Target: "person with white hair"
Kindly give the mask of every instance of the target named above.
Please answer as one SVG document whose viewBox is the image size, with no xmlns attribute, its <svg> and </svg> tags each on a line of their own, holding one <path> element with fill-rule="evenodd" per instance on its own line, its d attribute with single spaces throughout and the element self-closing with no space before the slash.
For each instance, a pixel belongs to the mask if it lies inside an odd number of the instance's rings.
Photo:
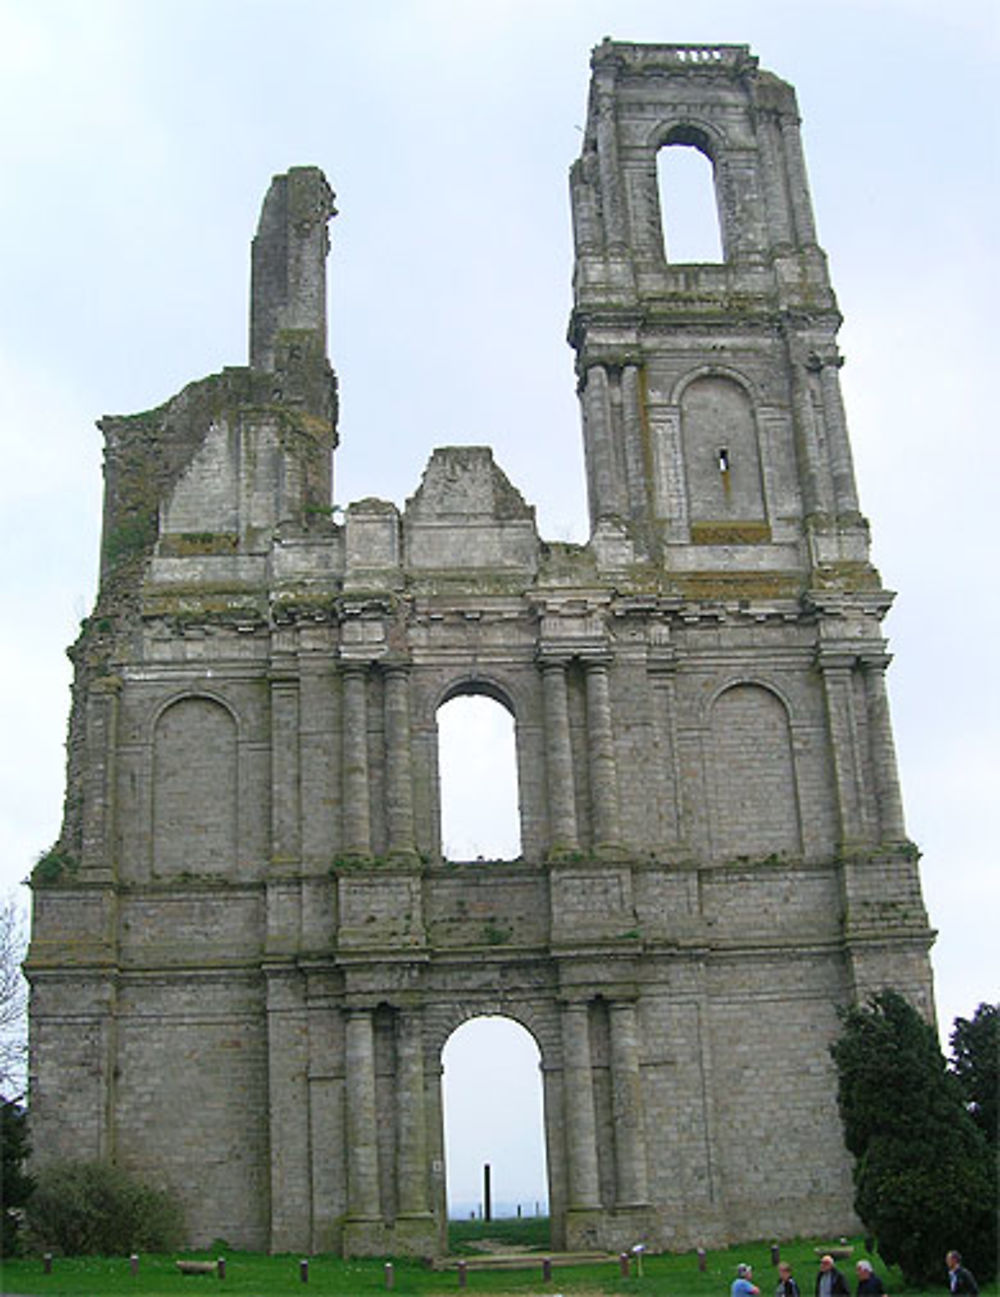
<svg viewBox="0 0 1000 1297">
<path fill-rule="evenodd" d="M 825 1253 L 820 1259 L 815 1288 L 815 1297 L 849 1297 L 849 1289 L 847 1281 L 839 1269 L 835 1266 L 833 1256 Z"/>
<path fill-rule="evenodd" d="M 858 1297 L 885 1297 L 886 1291 L 882 1280 L 875 1272 L 871 1263 L 866 1259 L 860 1259 L 855 1266 L 858 1279 L 856 1291 Z"/>
</svg>

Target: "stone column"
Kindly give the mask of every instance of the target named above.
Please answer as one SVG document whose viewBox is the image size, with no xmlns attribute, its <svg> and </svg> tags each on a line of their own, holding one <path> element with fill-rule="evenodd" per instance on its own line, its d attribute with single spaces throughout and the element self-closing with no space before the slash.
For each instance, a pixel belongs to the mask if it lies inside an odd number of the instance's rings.
<svg viewBox="0 0 1000 1297">
<path fill-rule="evenodd" d="M 864 823 L 862 790 L 860 785 L 852 689 L 852 672 L 854 658 L 846 653 L 820 651 L 819 662 L 823 681 L 837 796 L 841 840 L 841 845 L 847 849 L 858 845 L 864 840 Z"/>
<path fill-rule="evenodd" d="M 615 1136 L 615 1166 L 616 1206 L 622 1207 L 646 1203 L 648 1196 L 647 1157 L 645 1143 L 636 1015 L 636 1005 L 630 1001 L 612 1001 L 609 1006 L 612 1106 Z"/>
<path fill-rule="evenodd" d="M 350 1009 L 347 1017 L 345 1035 L 346 1126 L 347 1144 L 347 1215 L 362 1220 L 373 1220 L 379 1217 L 379 1199 L 373 1022 L 371 1011 L 367 1009 Z"/>
<path fill-rule="evenodd" d="M 593 843 L 596 848 L 619 846 L 621 837 L 618 798 L 618 784 L 608 679 L 607 662 L 589 660 L 584 663 L 587 701 L 587 724 L 592 810 Z"/>
<path fill-rule="evenodd" d="M 566 685 L 565 662 L 561 660 L 544 660 L 542 664 L 545 716 L 546 768 L 550 824 L 550 850 L 575 850 L 579 846 Z"/>
<path fill-rule="evenodd" d="M 398 1015 L 396 1036 L 397 1070 L 397 1194 L 398 1211 L 402 1215 L 425 1215 L 429 1212 L 427 1162 L 428 1164 L 422 1024 L 418 1011 L 408 1008 Z"/>
<path fill-rule="evenodd" d="M 415 855 L 409 700 L 409 672 L 404 664 L 392 664 L 385 669 L 386 816 L 389 853 L 396 855 Z"/>
<path fill-rule="evenodd" d="M 823 402 L 823 407 L 836 509 L 838 514 L 858 514 L 859 508 L 851 451 L 839 379 L 839 369 L 843 362 L 839 356 L 821 359 L 820 380 Z"/>
<path fill-rule="evenodd" d="M 568 1169 L 568 1210 L 599 1209 L 600 1203 L 596 1127 L 589 1031 L 589 1019 L 587 1003 L 575 1002 L 562 1005 L 563 1091 Z"/>
<path fill-rule="evenodd" d="M 887 653 L 863 657 L 862 664 L 865 685 L 870 745 L 881 838 L 883 842 L 906 842 L 905 821 L 885 683 L 885 670 L 892 658 Z"/>
<path fill-rule="evenodd" d="M 371 852 L 370 808 L 367 715 L 367 664 L 349 662 L 343 666 L 343 697 L 342 718 L 343 748 L 342 779 L 343 783 L 342 838 L 343 850 L 347 855 L 369 856 Z"/>
</svg>

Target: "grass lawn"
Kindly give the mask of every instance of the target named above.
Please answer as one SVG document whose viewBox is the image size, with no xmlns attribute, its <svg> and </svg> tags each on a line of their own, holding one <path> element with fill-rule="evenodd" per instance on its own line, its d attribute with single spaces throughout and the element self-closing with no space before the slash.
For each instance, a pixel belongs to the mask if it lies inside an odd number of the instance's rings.
<svg viewBox="0 0 1000 1297">
<path fill-rule="evenodd" d="M 650 1295 L 661 1297 L 727 1297 L 737 1261 L 750 1262 L 763 1297 L 772 1297 L 776 1282 L 768 1241 L 708 1253 L 705 1271 L 700 1273 L 695 1253 L 645 1256 L 642 1275 L 622 1276 L 617 1263 L 553 1269 L 552 1281 L 543 1282 L 541 1265 L 547 1222 L 529 1221 L 462 1224 L 452 1246 L 470 1254 L 475 1236 L 499 1239 L 505 1246 L 539 1248 L 538 1262 L 529 1269 L 509 1271 L 469 1270 L 466 1289 L 460 1289 L 456 1271 L 433 1272 L 415 1261 L 394 1261 L 394 1293 L 401 1295 L 490 1294 L 494 1297 L 582 1297 L 595 1294 Z M 132 1276 L 127 1258 L 54 1258 L 51 1275 L 45 1275 L 39 1257 L 4 1262 L 2 1293 L 44 1297 L 62 1294 L 78 1297 L 167 1297 L 174 1294 L 220 1297 L 227 1292 L 267 1297 L 271 1294 L 336 1294 L 351 1297 L 387 1292 L 384 1261 L 344 1260 L 327 1256 L 310 1257 L 308 1286 L 300 1282 L 299 1257 L 226 1252 L 226 1278 L 222 1282 L 214 1275 L 183 1276 L 177 1270 L 174 1256 L 142 1256 L 138 1276 Z M 816 1263 L 815 1247 L 831 1240 L 800 1240 L 781 1244 L 782 1258 L 792 1263 L 804 1297 L 812 1297 Z M 903 1292 L 898 1273 L 874 1261 L 891 1295 Z M 980 1286 L 983 1297 L 997 1297 L 997 1284 Z M 853 1263 L 847 1260 L 841 1265 L 854 1288 Z M 853 1239 L 854 1259 L 864 1255 L 861 1240 Z M 944 1269 L 940 1286 L 927 1293 L 945 1297 Z M 191 1254 L 192 1258 L 214 1259 L 211 1253 Z"/>
</svg>

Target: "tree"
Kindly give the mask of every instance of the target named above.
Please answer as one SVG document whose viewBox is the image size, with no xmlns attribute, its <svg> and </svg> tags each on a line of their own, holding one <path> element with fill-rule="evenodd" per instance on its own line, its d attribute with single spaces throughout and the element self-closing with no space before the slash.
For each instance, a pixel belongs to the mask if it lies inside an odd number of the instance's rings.
<svg viewBox="0 0 1000 1297">
<path fill-rule="evenodd" d="M 11 1099 L 22 1094 L 25 1086 L 27 985 L 21 969 L 27 945 L 25 913 L 12 892 L 0 901 L 0 1097 Z"/>
<path fill-rule="evenodd" d="M 33 1180 L 24 1172 L 23 1167 L 30 1151 L 29 1146 L 26 1111 L 18 1100 L 0 1100 L 0 1256 L 12 1256 L 18 1254 L 21 1217 L 33 1186 Z"/>
<path fill-rule="evenodd" d="M 922 1285 L 940 1279 L 945 1251 L 958 1247 L 977 1276 L 985 1280 L 996 1273 L 996 1191 L 990 1146 L 966 1109 L 957 1080 L 947 1069 L 934 1030 L 898 992 L 885 990 L 842 1013 L 843 1032 L 830 1049 L 838 1071 L 838 1100 L 848 1150 L 854 1155 L 855 1208 L 886 1264 L 898 1264 L 908 1284 Z"/>
<path fill-rule="evenodd" d="M 950 1038 L 952 1055 L 951 1068 L 959 1083 L 968 1111 L 983 1132 L 990 1146 L 996 1148 L 998 1140 L 998 1093 L 1000 1089 L 1000 1005 L 980 1003 L 972 1019 L 956 1018 Z"/>
</svg>

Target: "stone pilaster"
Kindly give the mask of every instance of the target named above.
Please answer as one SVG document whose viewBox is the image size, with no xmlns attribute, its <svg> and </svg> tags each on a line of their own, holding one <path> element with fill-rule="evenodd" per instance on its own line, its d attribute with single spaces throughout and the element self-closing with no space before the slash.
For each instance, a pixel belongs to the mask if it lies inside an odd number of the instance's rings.
<svg viewBox="0 0 1000 1297">
<path fill-rule="evenodd" d="M 345 1030 L 346 1124 L 347 1147 L 347 1216 L 360 1222 L 377 1220 L 380 1214 L 376 1117 L 374 1038 L 371 1010 L 366 1009 L 350 1009 L 348 1013 Z"/>
<path fill-rule="evenodd" d="M 422 1021 L 418 1010 L 407 1008 L 398 1015 L 396 1036 L 397 1068 L 397 1200 L 399 1214 L 405 1216 L 426 1216 L 429 1211 L 427 1161 L 427 1139 Z"/>
<path fill-rule="evenodd" d="M 815 223 L 809 191 L 804 156 L 798 119 L 784 112 L 779 119 L 779 123 L 787 180 L 787 188 L 795 229 L 796 241 L 799 248 L 809 247 L 816 244 Z"/>
<path fill-rule="evenodd" d="M 270 683 L 271 699 L 271 765 L 272 779 L 271 802 L 271 854 L 273 866 L 296 866 L 301 856 L 300 774 L 299 765 L 299 681 L 293 675 L 273 675 Z"/>
<path fill-rule="evenodd" d="M 615 1172 L 616 1204 L 619 1208 L 644 1205 L 648 1198 L 648 1181 L 636 1012 L 636 1005 L 631 1001 L 620 1000 L 609 1003 L 612 1104 L 615 1138 Z"/>
<path fill-rule="evenodd" d="M 565 661 L 556 659 L 544 660 L 541 665 L 544 695 L 546 771 L 550 817 L 550 851 L 576 850 L 579 845 L 569 721 Z"/>
<path fill-rule="evenodd" d="M 87 757 L 86 774 L 83 785 L 82 847 L 80 864 L 89 881 L 111 879 L 114 864 L 115 776 L 120 685 L 117 679 L 96 679 L 90 688 L 86 705 L 86 737 Z"/>
<path fill-rule="evenodd" d="M 270 1122 L 271 1222 L 270 1248 L 274 1251 L 308 1250 L 310 1246 L 311 1168 L 308 1116 L 308 1059 L 309 1045 L 303 982 L 294 970 L 275 968 L 268 973 L 267 988 L 268 1060 L 268 1110 Z"/>
<path fill-rule="evenodd" d="M 367 719 L 367 663 L 348 662 L 343 665 L 343 753 L 342 770 L 343 792 L 342 823 L 342 843 L 345 855 L 369 856 L 371 852 L 370 800 Z"/>
<path fill-rule="evenodd" d="M 609 375 L 603 365 L 593 365 L 588 368 L 582 392 L 584 435 L 586 443 L 592 528 L 603 518 L 614 517 L 625 519 L 628 515 L 627 498 L 613 422 Z"/>
<path fill-rule="evenodd" d="M 859 511 L 853 464 L 839 379 L 839 369 L 843 362 L 839 355 L 827 358 L 817 358 L 814 362 L 819 368 L 824 420 L 826 431 L 836 510 L 838 515 L 856 515 Z"/>
<path fill-rule="evenodd" d="M 584 1002 L 573 1002 L 562 1005 L 563 1079 L 563 1098 L 568 1168 L 568 1208 L 569 1212 L 597 1210 L 600 1206 L 596 1127 L 590 1042 L 588 1005 Z"/>
<path fill-rule="evenodd" d="M 834 774 L 841 846 L 849 850 L 862 844 L 865 839 L 863 802 L 853 703 L 852 672 L 854 660 L 851 655 L 824 650 L 820 652 L 819 663 L 823 681 Z"/>
<path fill-rule="evenodd" d="M 617 767 L 615 752 L 607 662 L 587 659 L 584 664 L 586 686 L 588 747 L 592 808 L 593 842 L 597 849 L 613 849 L 619 847 L 621 840 Z"/>
<path fill-rule="evenodd" d="M 905 821 L 885 683 L 885 670 L 892 658 L 887 654 L 866 655 L 861 659 L 867 707 L 871 760 L 874 777 L 881 842 L 894 843 L 906 841 Z"/>
<path fill-rule="evenodd" d="M 411 733 L 409 703 L 409 672 L 404 664 L 390 664 L 384 670 L 385 687 L 386 803 L 386 817 L 390 855 L 415 855 L 412 775 L 411 762 Z"/>
</svg>

